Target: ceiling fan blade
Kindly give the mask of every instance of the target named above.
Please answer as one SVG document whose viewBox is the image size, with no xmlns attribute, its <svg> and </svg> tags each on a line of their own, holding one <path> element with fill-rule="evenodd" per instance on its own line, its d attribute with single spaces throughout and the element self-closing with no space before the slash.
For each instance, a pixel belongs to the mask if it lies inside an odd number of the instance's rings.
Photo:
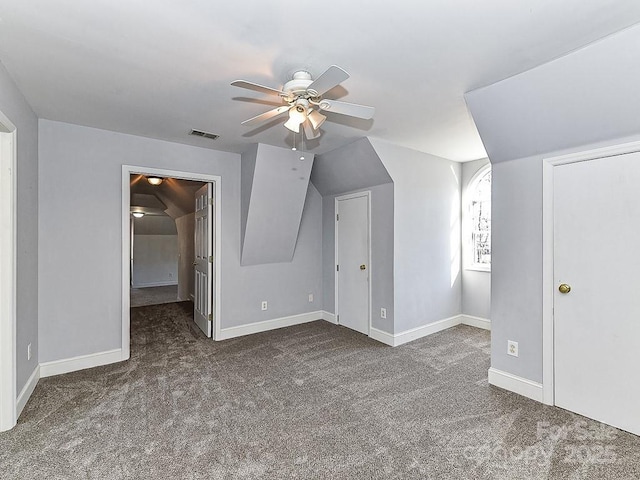
<svg viewBox="0 0 640 480">
<path fill-rule="evenodd" d="M 307 89 L 316 91 L 318 96 L 322 95 L 349 78 L 350 75 L 340 67 L 332 65 L 315 80 L 311 83 Z"/>
<path fill-rule="evenodd" d="M 231 83 L 232 86 L 234 86 L 272 95 L 285 96 L 288 94 L 277 89 L 276 89 L 258 84 L 244 80 L 236 80 Z"/>
<path fill-rule="evenodd" d="M 319 130 L 314 130 L 312 126 L 309 121 L 305 121 L 303 124 L 304 133 L 307 139 L 314 139 L 319 138 L 320 134 Z"/>
<path fill-rule="evenodd" d="M 375 111 L 374 107 L 349 103 L 335 100 L 322 99 L 319 104 L 320 109 L 335 113 L 351 116 L 367 120 L 373 118 Z"/>
<path fill-rule="evenodd" d="M 251 125 L 262 122 L 266 120 L 270 119 L 284 113 L 288 111 L 290 107 L 288 106 L 281 106 L 251 118 L 242 122 L 242 125 Z"/>
</svg>

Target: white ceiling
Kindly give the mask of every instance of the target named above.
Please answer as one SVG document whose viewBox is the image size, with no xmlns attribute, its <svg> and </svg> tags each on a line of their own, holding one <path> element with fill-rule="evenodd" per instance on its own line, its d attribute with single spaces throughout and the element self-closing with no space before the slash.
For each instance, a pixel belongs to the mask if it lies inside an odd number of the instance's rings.
<svg viewBox="0 0 640 480">
<path fill-rule="evenodd" d="M 352 78 L 325 96 L 377 107 L 374 121 L 353 120 L 335 114 L 322 126 L 323 136 L 307 146 L 320 154 L 366 135 L 459 161 L 481 158 L 486 154 L 464 101 L 464 92 L 492 83 L 558 57 L 640 21 L 640 2 L 636 0 L 468 0 L 394 1 L 326 0 L 322 2 L 273 0 L 216 1 L 208 0 L 0 0 L 0 58 L 39 117 L 240 153 L 252 142 L 286 147 L 293 139 L 280 120 L 267 122 L 264 127 L 243 127 L 240 122 L 274 107 L 246 100 L 250 98 L 270 101 L 279 99 L 230 86 L 232 80 L 243 79 L 280 87 L 296 69 L 306 69 L 316 76 L 333 63 L 347 69 Z M 192 127 L 222 135 L 216 142 L 186 135 Z"/>
</svg>

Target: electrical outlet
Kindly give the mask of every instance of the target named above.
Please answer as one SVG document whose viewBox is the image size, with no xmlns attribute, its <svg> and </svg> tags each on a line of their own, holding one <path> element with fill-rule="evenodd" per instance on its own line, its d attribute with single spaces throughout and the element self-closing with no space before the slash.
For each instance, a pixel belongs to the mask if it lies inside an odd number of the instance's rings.
<svg viewBox="0 0 640 480">
<path fill-rule="evenodd" d="M 508 343 L 507 354 L 513 356 L 518 357 L 518 342 L 513 341 L 508 339 Z"/>
<path fill-rule="evenodd" d="M 314 296 L 313 294 L 309 294 L 308 296 L 308 300 L 310 303 L 314 301 Z"/>
<path fill-rule="evenodd" d="M 268 305 L 267 301 L 262 301 L 261 304 L 261 310 L 264 311 L 268 309 Z"/>
<path fill-rule="evenodd" d="M 31 343 L 27 345 L 27 360 L 30 360 L 32 356 L 32 352 Z"/>
<path fill-rule="evenodd" d="M 387 317 L 387 313 L 386 308 L 381 308 L 380 310 L 380 314 L 381 318 L 386 319 Z"/>
</svg>

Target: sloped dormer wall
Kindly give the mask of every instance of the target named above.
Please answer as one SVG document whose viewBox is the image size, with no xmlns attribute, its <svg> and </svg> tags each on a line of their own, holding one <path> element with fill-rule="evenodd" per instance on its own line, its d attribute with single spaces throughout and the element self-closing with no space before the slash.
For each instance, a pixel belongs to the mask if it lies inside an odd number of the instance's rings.
<svg viewBox="0 0 640 480">
<path fill-rule="evenodd" d="M 262 144 L 258 144 L 241 156 L 241 205 L 242 247 L 241 262 L 242 266 L 287 262 L 291 262 L 294 255 L 313 162 L 313 155 L 305 153 L 304 160 L 300 160 L 301 152 Z"/>
</svg>

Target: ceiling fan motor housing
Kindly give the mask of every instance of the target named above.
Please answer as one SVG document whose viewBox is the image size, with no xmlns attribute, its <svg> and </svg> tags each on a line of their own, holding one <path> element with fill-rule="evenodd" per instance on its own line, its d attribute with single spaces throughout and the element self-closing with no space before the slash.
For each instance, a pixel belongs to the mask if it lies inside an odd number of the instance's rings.
<svg viewBox="0 0 640 480">
<path fill-rule="evenodd" d="M 298 95 L 302 95 L 307 92 L 307 88 L 313 81 L 310 73 L 306 71 L 298 71 L 293 74 L 293 79 L 287 82 L 283 87 L 283 91 L 294 97 Z"/>
</svg>

